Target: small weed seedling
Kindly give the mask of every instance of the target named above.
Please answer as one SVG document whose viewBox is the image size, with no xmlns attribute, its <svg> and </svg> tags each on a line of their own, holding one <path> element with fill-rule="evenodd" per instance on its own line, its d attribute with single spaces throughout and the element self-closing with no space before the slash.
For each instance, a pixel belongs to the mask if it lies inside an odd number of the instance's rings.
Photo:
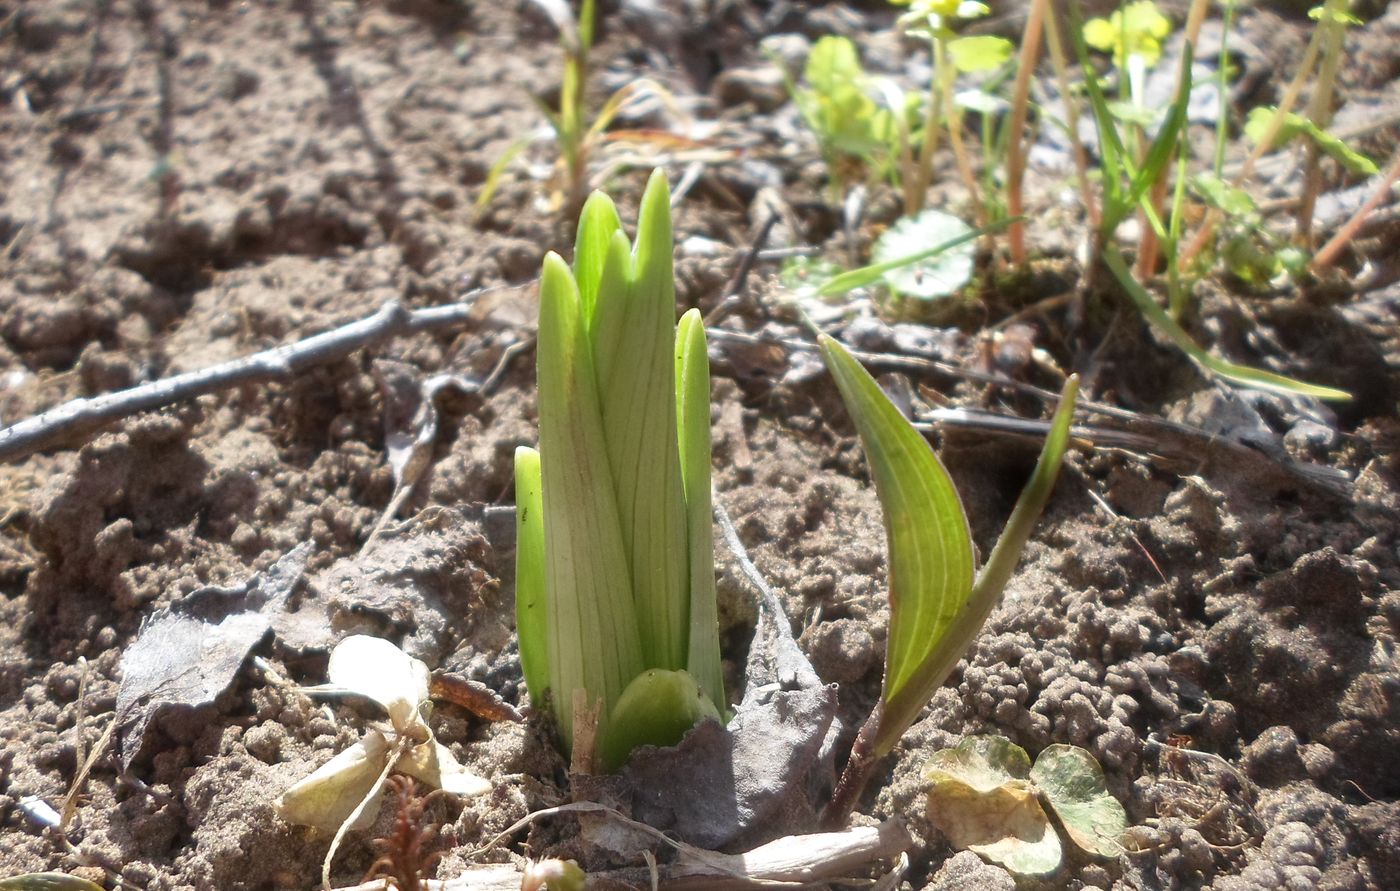
<svg viewBox="0 0 1400 891">
<path fill-rule="evenodd" d="M 567 0 L 534 0 L 535 4 L 547 14 L 558 30 L 564 61 L 557 112 L 537 97 L 534 101 L 547 120 L 558 150 L 558 155 L 551 190 L 551 208 L 571 219 L 577 214 L 589 186 L 590 162 L 601 144 L 605 133 L 630 100 L 647 93 L 669 99 L 669 95 L 657 83 L 645 78 L 634 81 L 613 93 L 590 123 L 586 99 L 586 87 L 590 71 L 590 56 L 594 41 L 597 12 L 595 0 L 582 0 L 576 17 Z M 533 141 L 533 137 L 524 137 L 515 141 L 492 167 L 477 201 L 478 208 L 490 203 L 506 170 Z M 644 142 L 652 139 L 651 134 L 613 132 L 608 135 L 614 138 L 626 137 Z"/>
<path fill-rule="evenodd" d="M 976 208 L 978 225 L 986 225 L 988 217 L 981 200 L 978 182 L 962 137 L 960 108 L 955 99 L 954 90 L 957 74 L 992 71 L 1001 67 L 1011 58 L 1012 46 L 1008 40 L 992 36 L 959 37 L 954 28 L 955 22 L 982 17 L 991 12 L 988 6 L 974 0 L 890 0 L 896 5 L 911 7 L 899 20 L 908 33 L 927 38 L 930 47 L 932 73 L 921 133 L 915 140 L 915 135 L 901 130 L 900 176 L 906 217 L 914 215 L 923 209 L 932 176 L 933 157 L 938 147 L 940 128 L 946 127 L 960 174 Z M 890 87 L 888 101 L 894 109 L 908 108 L 908 103 L 896 88 Z M 907 120 L 896 114 L 897 123 Z"/>
<path fill-rule="evenodd" d="M 1036 468 L 980 574 L 975 573 L 973 543 L 961 501 L 949 475 L 925 439 L 900 412 L 865 369 L 834 338 L 820 336 L 824 360 L 855 423 L 870 466 L 883 513 L 888 547 L 890 620 L 881 698 L 858 734 L 849 759 L 823 819 L 830 828 L 844 823 L 881 758 L 890 752 L 971 644 L 1000 598 L 1034 524 L 1053 489 L 1067 444 L 1078 384 L 1074 376 L 1067 382 Z"/>
<path fill-rule="evenodd" d="M 824 36 L 813 46 L 804 68 L 803 87 L 788 81 L 788 89 L 806 125 L 815 134 L 829 177 L 830 201 L 840 204 L 851 185 L 863 178 L 879 178 L 887 172 L 898 142 L 896 112 L 880 107 L 870 95 L 871 81 L 861 66 L 855 44 L 846 37 Z"/>
<path fill-rule="evenodd" d="M 515 455 L 518 514 L 517 617 L 522 667 L 533 703 L 551 709 L 565 745 L 587 769 L 595 751 L 608 771 L 618 768 L 637 744 L 673 745 L 702 717 L 719 718 L 725 706 L 718 638 L 711 511 L 708 357 L 700 315 L 692 309 L 676 325 L 669 190 L 663 174 L 653 173 L 642 200 L 635 248 L 629 243 L 611 199 L 595 193 L 582 210 L 572 270 L 556 253 L 546 256 L 541 280 L 538 361 L 540 449 L 520 448 Z M 594 739 L 581 738 L 586 712 L 597 715 Z"/>
<path fill-rule="evenodd" d="M 1114 239 L 1118 226 L 1133 212 L 1140 211 L 1166 257 L 1168 302 L 1180 315 L 1185 309 L 1187 293 L 1181 272 L 1180 239 L 1187 182 L 1186 155 L 1177 153 L 1184 139 L 1191 86 L 1192 45 L 1188 40 L 1182 56 L 1175 97 L 1166 110 L 1155 138 L 1140 153 L 1130 150 L 1131 134 L 1123 131 L 1137 124 L 1124 124 L 1121 106 L 1116 114 L 1088 62 L 1088 49 L 1083 26 L 1079 24 L 1077 4 L 1070 4 L 1076 27 L 1072 29 L 1076 51 L 1085 75 L 1085 88 L 1098 133 L 1102 176 L 1102 197 L 1100 223 L 1094 235 L 1090 264 L 1103 263 L 1146 319 L 1205 371 L 1242 386 L 1325 399 L 1348 399 L 1350 395 L 1337 389 L 1315 385 L 1221 359 L 1198 345 L 1172 314 L 1163 309 L 1130 270 Z M 1152 197 L 1163 190 L 1175 166 L 1175 187 L 1169 215 L 1164 221 Z"/>
</svg>

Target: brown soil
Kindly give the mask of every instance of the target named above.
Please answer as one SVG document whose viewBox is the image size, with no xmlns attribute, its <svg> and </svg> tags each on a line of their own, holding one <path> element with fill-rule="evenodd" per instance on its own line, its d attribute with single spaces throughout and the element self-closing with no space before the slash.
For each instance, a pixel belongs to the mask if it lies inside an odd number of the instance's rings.
<svg viewBox="0 0 1400 891">
<path fill-rule="evenodd" d="M 1035 888 L 1400 888 L 1400 667 L 1400 463 L 1400 293 L 1394 285 L 1356 294 L 1342 281 L 1327 291 L 1248 297 L 1211 285 L 1197 335 L 1233 358 L 1353 390 L 1358 399 L 1338 408 L 1234 392 L 1207 379 L 1109 300 L 1030 312 L 1037 339 L 1063 367 L 1086 370 L 1092 397 L 1236 437 L 1246 428 L 1265 456 L 1249 466 L 1204 448 L 1194 466 L 1108 451 L 1075 455 L 998 612 L 866 797 L 857 820 L 903 816 L 918 838 L 907 880 L 913 888 L 1013 888 L 1009 874 L 951 849 L 923 814 L 920 769 L 930 753 L 973 733 L 1002 733 L 1034 752 L 1055 741 L 1089 748 L 1137 827 L 1133 850 L 1114 862 L 1075 860 Z M 418 308 L 453 301 L 474 287 L 529 284 L 545 252 L 571 243 L 567 227 L 543 205 L 544 185 L 514 168 L 488 211 L 473 207 L 491 164 L 541 119 L 526 97 L 558 78 L 553 29 L 529 4 L 410 0 L 364 3 L 57 1 L 0 3 L 0 153 L 6 174 L 0 192 L 0 421 L 296 340 L 367 315 L 390 299 Z M 271 681 L 270 671 L 307 685 L 324 679 L 324 660 L 269 643 L 213 706 L 161 723 L 125 776 L 115 750 L 95 762 L 71 852 L 35 827 L 19 802 L 34 795 L 57 805 L 113 713 L 122 652 L 150 617 L 201 586 L 237 584 L 304 541 L 314 542 L 307 587 L 331 597 L 392 494 L 375 357 L 482 378 L 534 322 L 529 288 L 494 295 L 490 312 L 459 334 L 400 338 L 282 384 L 239 389 L 126 421 L 86 444 L 0 466 L 0 875 L 104 865 L 145 890 L 313 888 L 329 840 L 278 820 L 271 800 L 361 732 L 354 708 L 322 709 Z M 843 720 L 857 726 L 878 693 L 886 619 L 881 515 L 849 422 L 812 356 L 715 340 L 716 487 L 758 565 L 778 588 L 818 673 L 841 686 Z M 723 124 L 722 134 L 752 132 L 742 158 L 710 169 L 676 211 L 681 304 L 714 308 L 772 193 L 790 210 L 774 239 L 823 243 L 843 263 L 847 248 L 788 107 L 774 108 L 764 82 L 733 74 L 765 66 L 755 34 L 867 33 L 889 47 L 890 10 L 736 3 L 710 25 L 624 3 L 599 50 L 601 86 L 646 73 Z M 389 543 L 410 550 L 386 574 L 430 595 L 433 613 L 377 616 L 380 632 L 413 637 L 426 655 L 520 703 L 525 697 L 512 641 L 510 573 L 479 508 L 512 503 L 512 449 L 535 441 L 532 352 L 523 353 L 489 397 L 447 397 L 433 469 Z M 490 724 L 445 705 L 434 716 L 439 738 L 497 786 L 489 797 L 437 808 L 445 878 L 461 870 L 467 850 L 559 796 L 564 764 L 533 725 Z M 981 553 L 993 543 L 1035 455 L 1027 444 L 950 431 L 939 446 L 962 491 Z M 960 330 L 867 327 L 863 348 L 919 352 L 972 366 L 983 358 L 976 329 L 1075 284 L 1073 264 L 1054 257 L 1024 286 L 959 312 Z M 1343 92 L 1352 109 L 1396 107 L 1400 6 L 1352 38 Z M 1274 100 L 1281 86 L 1267 69 L 1300 53 L 1308 24 L 1288 4 L 1246 13 L 1248 105 Z M 726 653 L 742 666 L 754 599 L 728 554 L 719 554 Z M 767 314 L 777 267 L 760 263 L 746 299 L 720 327 L 800 334 Z M 1043 417 L 1040 402 L 931 375 L 914 381 L 962 403 Z M 340 885 L 357 882 L 374 858 L 370 833 L 351 833 L 334 873 Z M 1351 479 L 1343 494 L 1272 467 L 1299 458 Z M 644 173 L 629 170 L 608 184 L 630 220 Z M 1398 247 L 1393 226 L 1362 245 L 1380 259 Z M 1042 172 L 1034 199 L 1047 206 L 1063 180 Z M 1395 129 L 1369 135 L 1377 158 L 1394 151 Z M 1007 363 L 1005 371 L 1053 387 L 1043 370 Z M 1046 225 L 1031 238 L 1052 254 L 1064 238 Z M 367 621 L 347 605 L 335 634 Z"/>
</svg>

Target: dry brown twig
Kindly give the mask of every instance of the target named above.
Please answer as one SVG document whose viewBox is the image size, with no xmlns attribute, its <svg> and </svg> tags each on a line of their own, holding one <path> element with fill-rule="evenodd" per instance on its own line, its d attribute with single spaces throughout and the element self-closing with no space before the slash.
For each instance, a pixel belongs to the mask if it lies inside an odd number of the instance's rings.
<svg viewBox="0 0 1400 891">
<path fill-rule="evenodd" d="M 82 440 L 99 429 L 130 416 L 242 385 L 291 379 L 308 368 L 341 359 L 356 351 L 395 337 L 419 333 L 451 330 L 479 320 L 489 313 L 480 297 L 486 292 L 478 290 L 459 303 L 413 310 L 391 300 L 371 316 L 307 338 L 203 369 L 180 374 L 121 391 L 73 400 L 0 430 L 0 460 L 15 461 L 42 450 Z"/>
</svg>

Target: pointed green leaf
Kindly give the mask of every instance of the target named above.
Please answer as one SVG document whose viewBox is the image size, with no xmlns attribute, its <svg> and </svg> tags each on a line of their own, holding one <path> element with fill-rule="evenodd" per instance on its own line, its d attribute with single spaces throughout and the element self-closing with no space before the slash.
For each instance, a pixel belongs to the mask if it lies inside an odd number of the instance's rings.
<svg viewBox="0 0 1400 891">
<path fill-rule="evenodd" d="M 631 595 L 632 586 L 610 469 L 604 457 L 607 453 L 593 364 L 584 329 L 578 290 L 566 263 L 553 252 L 546 257 L 542 274 L 538 354 L 540 436 L 547 571 L 547 655 L 556 716 L 566 745 L 572 745 L 572 698 L 574 689 L 582 688 L 612 703 L 643 667 L 640 638 Z"/>
<path fill-rule="evenodd" d="M 679 742 L 694 725 L 704 718 L 720 719 L 717 709 L 686 671 L 680 670 L 649 669 L 638 676 L 626 689 L 614 706 L 608 725 L 609 729 L 602 739 L 600 752 L 606 769 L 612 771 L 620 767 L 634 748 L 641 745 L 672 746 Z"/>
<path fill-rule="evenodd" d="M 1184 329 L 1161 308 L 1152 297 L 1133 277 L 1117 249 L 1110 245 L 1103 252 L 1104 262 L 1113 273 L 1125 291 L 1147 319 L 1174 344 L 1206 370 L 1228 381 L 1247 387 L 1275 392 L 1304 395 L 1330 400 L 1350 400 L 1352 395 L 1339 389 L 1310 384 L 1270 372 L 1233 363 L 1215 356 L 1197 344 Z"/>
<path fill-rule="evenodd" d="M 547 647 L 546 563 L 540 459 L 537 450 L 521 446 L 515 452 L 516 527 L 516 565 L 515 580 L 516 618 L 521 666 L 532 701 L 537 706 L 543 703 L 549 686 Z"/>
<path fill-rule="evenodd" d="M 609 248 L 615 234 L 621 232 L 622 225 L 613 200 L 601 192 L 594 192 L 585 203 L 581 212 L 576 236 L 573 269 L 580 295 L 584 317 L 589 320 L 590 326 L 594 315 L 600 282 Z"/>
<path fill-rule="evenodd" d="M 651 177 L 642 201 L 629 288 L 599 293 L 593 333 L 605 450 L 613 481 L 622 536 L 631 571 L 632 591 L 646 666 L 676 669 L 686 667 L 689 623 L 689 574 L 684 496 L 675 423 L 674 342 L 675 305 L 669 196 L 664 174 Z"/>
<path fill-rule="evenodd" d="M 866 370 L 835 340 L 823 334 L 819 339 L 826 364 L 858 429 L 882 507 L 888 547 L 890 619 L 882 700 L 886 708 L 882 728 L 898 726 L 894 739 L 907 728 L 934 690 L 924 690 L 921 667 L 947 643 L 945 634 L 964 610 L 972 588 L 974 563 L 971 535 L 958 493 L 945 469 L 924 438 L 897 409 Z M 877 740 L 876 753 L 883 755 L 890 749 Z"/>
<path fill-rule="evenodd" d="M 1041 751 L 1030 773 L 1030 778 L 1049 802 L 1073 842 L 1083 850 L 1101 857 L 1116 858 L 1124 851 L 1119 839 L 1128 826 L 1127 816 L 1123 807 L 1108 791 L 1101 766 L 1089 752 L 1076 746 L 1054 744 Z"/>
<path fill-rule="evenodd" d="M 1027 778 L 1030 763 L 1025 751 L 1002 737 L 970 737 L 954 749 L 942 750 L 932 755 L 923 772 L 930 785 L 927 802 L 929 819 L 947 838 L 954 847 L 971 850 L 1022 875 L 1044 875 L 1058 869 L 1062 856 L 1060 841 Z"/>
<path fill-rule="evenodd" d="M 886 702 L 885 718 L 876 739 L 876 751 L 887 754 L 971 645 L 1000 599 L 1032 529 L 1054 487 L 1068 442 L 1079 379 L 1073 374 L 1065 384 L 1045 442 L 1035 467 L 1006 524 L 966 600 L 965 606 L 945 629 L 941 638 L 919 665 L 913 682 Z"/>
<path fill-rule="evenodd" d="M 726 710 L 719 639 L 714 559 L 711 480 L 712 468 L 710 411 L 710 376 L 704 325 L 698 309 L 691 309 L 681 317 L 676 334 L 675 368 L 678 438 L 685 498 L 688 541 L 690 596 L 690 620 L 687 671 L 722 712 Z"/>
</svg>

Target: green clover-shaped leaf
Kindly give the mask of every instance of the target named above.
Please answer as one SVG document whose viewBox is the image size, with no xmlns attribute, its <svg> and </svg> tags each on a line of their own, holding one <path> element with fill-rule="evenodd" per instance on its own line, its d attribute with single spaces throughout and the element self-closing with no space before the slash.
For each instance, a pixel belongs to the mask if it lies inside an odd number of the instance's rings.
<svg viewBox="0 0 1400 891">
<path fill-rule="evenodd" d="M 1085 851 L 1103 857 L 1116 857 L 1123 851 L 1119 839 L 1128 826 L 1126 814 L 1121 804 L 1108 792 L 1102 768 L 1089 752 L 1079 747 L 1057 744 L 1042 750 L 1030 772 L 1030 778 L 1052 807 L 1073 843 Z"/>
</svg>

